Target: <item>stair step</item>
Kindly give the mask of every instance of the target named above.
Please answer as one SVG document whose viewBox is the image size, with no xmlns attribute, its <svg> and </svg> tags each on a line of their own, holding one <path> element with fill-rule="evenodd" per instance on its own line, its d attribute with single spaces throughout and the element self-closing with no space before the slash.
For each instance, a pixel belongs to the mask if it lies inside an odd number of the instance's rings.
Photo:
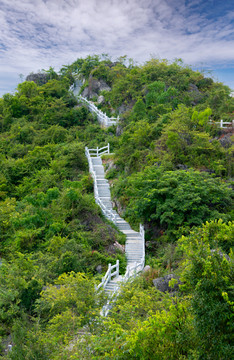
<svg viewBox="0 0 234 360">
<path fill-rule="evenodd" d="M 130 250 L 130 251 L 134 249 L 136 249 L 140 251 L 142 250 L 142 248 L 141 244 L 137 243 L 135 244 L 130 244 L 132 245 L 127 244 L 126 243 L 125 248 Z"/>
<path fill-rule="evenodd" d="M 128 254 L 140 254 L 141 255 L 143 253 L 141 249 L 136 249 L 130 250 L 125 248 L 125 252 Z"/>
<path fill-rule="evenodd" d="M 102 203 L 108 211 L 107 217 L 115 216 L 115 223 L 118 229 L 126 236 L 125 251 L 128 266 L 130 266 L 130 274 L 134 274 L 133 268 L 136 264 L 141 262 L 143 253 L 142 244 L 142 238 L 139 232 L 133 230 L 128 222 L 119 215 L 113 208 L 113 204 L 111 200 L 111 196 L 110 187 L 107 179 L 105 179 L 105 173 L 101 158 L 93 156 L 91 160 L 96 179 L 98 195 Z M 119 288 L 122 278 L 123 277 L 119 276 L 118 277 L 111 279 L 106 286 L 104 290 L 109 296 L 113 293 L 116 287 Z"/>
<path fill-rule="evenodd" d="M 131 253 L 127 251 L 126 254 L 127 258 L 132 257 L 142 257 L 142 252 L 131 252 Z"/>
<path fill-rule="evenodd" d="M 130 237 L 137 237 L 137 238 L 141 237 L 139 233 L 134 231 L 135 230 L 130 230 L 132 231 L 129 231 L 125 234 L 128 235 Z"/>
<path fill-rule="evenodd" d="M 138 236 L 134 234 L 134 235 L 129 234 L 131 235 L 127 234 L 126 234 L 126 236 L 129 241 L 133 241 L 137 240 L 137 241 L 142 239 L 141 236 L 138 235 Z"/>
<path fill-rule="evenodd" d="M 126 247 L 141 246 L 142 242 L 139 240 L 140 241 L 134 240 L 136 241 L 131 241 L 127 240 L 125 244 L 126 246 Z"/>
<path fill-rule="evenodd" d="M 118 228 L 123 230 L 124 233 L 126 231 L 130 229 L 129 228 L 128 224 L 121 224 L 121 225 L 117 223 L 116 226 L 117 224 Z"/>
<path fill-rule="evenodd" d="M 126 251 L 126 255 L 129 257 L 130 256 L 142 256 L 142 252 L 140 251 L 136 252 L 138 251 L 133 251 L 135 252 L 131 251 L 133 252 Z"/>
</svg>

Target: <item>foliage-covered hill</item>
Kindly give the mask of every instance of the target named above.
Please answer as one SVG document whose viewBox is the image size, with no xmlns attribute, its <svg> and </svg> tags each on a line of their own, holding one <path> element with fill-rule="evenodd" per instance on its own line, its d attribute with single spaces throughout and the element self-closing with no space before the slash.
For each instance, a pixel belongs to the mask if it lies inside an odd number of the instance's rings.
<svg viewBox="0 0 234 360">
<path fill-rule="evenodd" d="M 214 123 L 222 119 L 231 122 L 234 111 L 234 100 L 230 95 L 230 89 L 177 61 L 172 63 L 152 59 L 143 65 L 138 65 L 122 56 L 114 63 L 106 55 L 86 57 L 62 68 L 58 75 L 51 67 L 47 72 L 45 84 L 36 83 L 39 76 L 18 85 L 16 93 L 4 95 L 0 102 L 0 256 L 2 263 L 0 270 L 0 336 L 2 340 L 2 359 L 175 359 L 231 359 L 233 354 L 232 342 L 233 274 L 232 262 L 233 230 L 231 180 L 233 176 L 232 160 L 231 129 L 222 130 Z M 105 158 L 107 175 L 112 186 L 112 196 L 117 208 L 133 227 L 142 222 L 146 229 L 146 263 L 151 266 L 150 270 L 131 283 L 126 285 L 107 319 L 103 320 L 98 313 L 106 297 L 95 292 L 94 285 L 106 271 L 107 264 L 119 257 L 122 273 L 125 266 L 125 257 L 116 247 L 117 242 L 124 244 L 124 237 L 104 218 L 94 201 L 92 184 L 83 147 L 103 146 L 108 142 L 114 154 Z M 122 116 L 118 126 L 103 130 L 85 107 L 80 105 L 68 87 L 78 80 L 83 83 L 82 89 L 105 113 Z M 152 280 L 171 273 L 180 281 L 179 292 L 163 293 L 154 287 Z M 100 79 L 111 91 L 99 91 Z M 12 351 L 5 351 L 9 343 L 13 344 Z"/>
</svg>

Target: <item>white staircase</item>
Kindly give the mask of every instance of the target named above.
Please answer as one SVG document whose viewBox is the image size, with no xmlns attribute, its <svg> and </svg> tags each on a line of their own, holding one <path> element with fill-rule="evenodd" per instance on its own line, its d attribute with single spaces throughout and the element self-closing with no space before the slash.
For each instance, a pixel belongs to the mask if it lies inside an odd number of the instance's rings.
<svg viewBox="0 0 234 360">
<path fill-rule="evenodd" d="M 79 95 L 78 98 L 78 100 L 88 107 L 89 111 L 97 115 L 97 118 L 100 124 L 105 128 L 107 128 L 113 125 L 117 125 L 117 124 L 119 121 L 119 116 L 116 118 L 112 117 L 110 118 L 104 113 L 99 109 L 96 107 L 94 103 L 90 101 L 86 98 Z M 75 87 L 71 88 L 74 89 L 74 88 Z"/>
<path fill-rule="evenodd" d="M 86 147 L 85 151 L 89 164 L 89 169 L 94 181 L 94 192 L 96 201 L 101 208 L 104 215 L 116 225 L 120 231 L 126 235 L 125 251 L 127 259 L 127 268 L 124 276 L 119 275 L 119 264 L 118 259 L 115 265 L 110 264 L 107 271 L 100 284 L 98 285 L 97 290 L 103 288 L 112 298 L 117 295 L 121 282 L 126 281 L 131 277 L 136 275 L 138 272 L 143 270 L 145 261 L 145 251 L 144 228 L 140 224 L 140 232 L 137 232 L 131 229 L 130 225 L 123 219 L 119 215 L 112 207 L 110 190 L 108 181 L 105 178 L 104 169 L 101 157 L 104 154 L 109 153 L 109 143 L 106 147 L 94 149 L 89 149 Z M 110 301 L 104 307 L 102 312 L 105 317 L 107 315 L 111 307 Z"/>
</svg>

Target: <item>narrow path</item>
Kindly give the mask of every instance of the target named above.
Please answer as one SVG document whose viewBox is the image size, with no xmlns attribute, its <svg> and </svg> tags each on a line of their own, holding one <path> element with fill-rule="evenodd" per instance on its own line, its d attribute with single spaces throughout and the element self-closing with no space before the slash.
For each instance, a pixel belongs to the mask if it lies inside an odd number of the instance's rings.
<svg viewBox="0 0 234 360">
<path fill-rule="evenodd" d="M 126 221 L 122 218 L 119 215 L 112 207 L 111 197 L 109 184 L 105 177 L 104 167 L 103 166 L 101 156 L 104 153 L 109 153 L 109 145 L 101 149 L 86 149 L 86 155 L 88 158 L 90 171 L 94 179 L 95 197 L 96 201 L 100 206 L 105 216 L 113 221 L 120 231 L 126 235 L 125 251 L 127 259 L 127 269 L 124 276 L 120 275 L 117 267 L 109 265 L 108 274 L 105 280 L 103 277 L 103 282 L 100 284 L 109 295 L 113 294 L 118 290 L 120 283 L 135 275 L 144 268 L 145 252 L 144 235 L 144 231 L 143 227 L 140 227 L 140 232 L 134 231 Z M 112 268 L 116 271 L 111 275 Z"/>
<path fill-rule="evenodd" d="M 124 275 L 119 275 L 119 261 L 114 265 L 109 264 L 108 269 L 100 284 L 96 288 L 97 292 L 101 287 L 109 295 L 109 299 L 107 303 L 103 308 L 101 314 L 106 317 L 112 306 L 111 302 L 115 299 L 118 294 L 120 284 L 126 281 L 130 278 L 135 277 L 139 272 L 143 270 L 145 262 L 145 247 L 144 228 L 141 224 L 139 232 L 134 231 L 126 221 L 119 216 L 119 215 L 112 207 L 111 197 L 109 184 L 105 177 L 104 168 L 102 162 L 101 156 L 106 153 L 109 154 L 109 143 L 107 146 L 101 149 L 91 149 L 85 148 L 85 153 L 89 163 L 89 169 L 94 181 L 94 189 L 95 201 L 100 207 L 104 215 L 116 225 L 120 231 L 126 235 L 125 251 L 127 260 L 127 267 Z M 89 101 L 81 96 L 77 96 L 79 100 L 86 104 L 91 112 L 96 114 L 99 122 L 101 126 L 107 127 L 118 124 L 119 118 L 110 118 Z M 72 86 L 70 91 L 74 91 L 74 86 Z"/>
</svg>

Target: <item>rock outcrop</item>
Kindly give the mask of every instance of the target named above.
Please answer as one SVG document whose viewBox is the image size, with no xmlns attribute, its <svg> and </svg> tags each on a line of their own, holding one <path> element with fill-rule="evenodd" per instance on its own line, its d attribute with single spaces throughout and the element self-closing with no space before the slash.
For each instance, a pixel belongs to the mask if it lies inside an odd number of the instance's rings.
<svg viewBox="0 0 234 360">
<path fill-rule="evenodd" d="M 42 85 L 48 82 L 49 78 L 49 75 L 45 73 L 33 73 L 29 74 L 26 78 L 26 81 L 31 81 L 35 82 L 38 85 Z"/>
<path fill-rule="evenodd" d="M 98 97 L 100 92 L 103 91 L 110 91 L 111 89 L 110 87 L 104 80 L 100 79 L 93 78 L 91 75 L 89 79 L 89 84 L 83 91 L 81 95 L 86 98 L 90 99 L 94 97 Z"/>
<path fill-rule="evenodd" d="M 167 292 L 171 293 L 175 292 L 179 290 L 179 285 L 183 283 L 173 274 L 170 274 L 163 277 L 159 277 L 159 278 L 153 280 L 153 283 L 156 288 L 160 291 L 163 292 Z M 169 282 L 173 279 L 176 279 L 177 281 L 177 283 L 172 287 L 169 286 Z"/>
</svg>

